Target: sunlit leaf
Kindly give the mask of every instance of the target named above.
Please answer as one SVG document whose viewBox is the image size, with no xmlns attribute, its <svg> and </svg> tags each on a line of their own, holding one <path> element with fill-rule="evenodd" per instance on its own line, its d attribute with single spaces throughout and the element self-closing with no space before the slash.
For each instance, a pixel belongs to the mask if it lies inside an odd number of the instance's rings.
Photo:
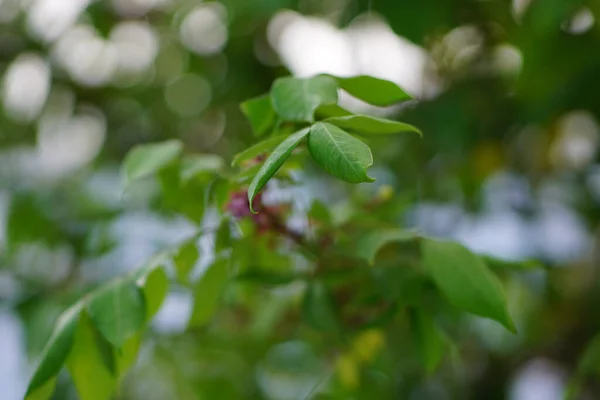
<svg viewBox="0 0 600 400">
<path fill-rule="evenodd" d="M 374 77 L 362 75 L 363 76 L 345 77 L 335 77 L 341 88 L 353 96 L 370 104 L 378 106 L 389 106 L 404 101 L 413 99 L 412 97 L 398 85 L 392 82 Z"/>
<path fill-rule="evenodd" d="M 509 330 L 515 333 L 515 326 L 508 312 L 505 296 L 500 282 L 496 276 L 492 274 L 481 258 L 477 256 L 460 244 L 453 242 L 424 239 L 422 245 L 423 263 L 439 289 L 454 306 L 464 311 L 495 320 L 505 326 Z"/>
<path fill-rule="evenodd" d="M 140 288 L 135 283 L 125 279 L 121 279 L 101 289 L 90 298 L 87 307 L 91 320 L 108 341 L 118 347 L 121 347 L 125 341 L 141 329 L 146 319 L 146 307 L 144 295 Z"/>
<path fill-rule="evenodd" d="M 279 169 L 292 152 L 298 145 L 309 133 L 309 129 L 307 128 L 299 131 L 290 136 L 278 145 L 265 161 L 260 169 L 250 184 L 248 191 L 248 198 L 251 211 L 255 212 L 252 207 L 254 198 L 270 179 Z"/>
<path fill-rule="evenodd" d="M 350 116 L 345 116 L 328 118 L 324 121 L 335 125 L 344 129 L 352 130 L 362 134 L 393 134 L 403 132 L 413 132 L 422 135 L 421 131 L 412 125 L 396 121 L 362 115 L 354 115 Z"/>
<path fill-rule="evenodd" d="M 287 121 L 306 122 L 313 122 L 315 110 L 321 105 L 336 104 L 338 100 L 338 96 L 337 92 L 338 88 L 334 78 L 326 76 L 317 76 L 312 78 L 302 79 L 292 77 L 288 77 L 277 79 L 272 86 L 271 93 L 272 105 L 277 114 Z"/>
<path fill-rule="evenodd" d="M 412 336 L 423 365 L 428 373 L 433 373 L 439 365 L 443 357 L 445 349 L 445 342 L 443 337 L 429 316 L 422 311 L 415 309 L 411 309 L 409 314 L 410 318 Z"/>
<path fill-rule="evenodd" d="M 204 273 L 194 287 L 194 303 L 192 313 L 189 324 L 191 326 L 198 326 L 206 324 L 210 321 L 217 310 L 228 280 L 228 259 L 219 259 L 212 264 Z"/>
<path fill-rule="evenodd" d="M 367 145 L 336 126 L 328 123 L 316 123 L 311 127 L 308 139 L 308 149 L 313 159 L 331 174 L 345 181 L 352 183 L 368 182 L 372 182 L 375 180 L 367 175 L 367 168 L 373 164 L 373 158 L 370 149 Z"/>
<path fill-rule="evenodd" d="M 305 293 L 302 304 L 302 313 L 305 321 L 314 328 L 319 330 L 330 331 L 337 330 L 338 324 L 332 297 L 323 283 L 319 282 L 310 282 Z"/>
<path fill-rule="evenodd" d="M 54 390 L 54 381 L 64 364 L 73 346 L 77 325 L 80 318 L 81 307 L 81 303 L 77 303 L 66 311 L 60 316 L 53 333 L 48 342 L 42 354 L 38 365 L 28 386 L 26 397 L 27 400 L 34 399 L 48 399 Z"/>
<path fill-rule="evenodd" d="M 275 112 L 271 103 L 271 98 L 268 94 L 251 99 L 242 103 L 240 107 L 242 111 L 247 117 L 256 136 L 259 137 L 267 133 L 274 125 L 277 117 Z"/>
<path fill-rule="evenodd" d="M 134 181 L 145 177 L 155 173 L 175 160 L 181 154 L 183 146 L 180 140 L 169 140 L 164 142 L 138 145 L 131 150 L 127 155 L 123 163 L 122 171 L 124 182 L 124 186 L 127 187 Z"/>
<path fill-rule="evenodd" d="M 239 153 L 235 155 L 232 161 L 232 166 L 235 167 L 239 166 L 240 164 L 244 162 L 255 158 L 262 154 L 269 152 L 282 142 L 287 136 L 285 135 L 277 135 L 258 143 Z"/>
<path fill-rule="evenodd" d="M 396 242 L 404 242 L 413 240 L 419 237 L 417 234 L 413 232 L 396 229 L 377 229 L 360 236 L 354 246 L 355 255 L 367 261 L 372 265 L 374 264 L 376 256 L 380 249 L 389 244 Z"/>
<path fill-rule="evenodd" d="M 175 255 L 173 259 L 178 279 L 182 282 L 187 282 L 189 274 L 195 265 L 199 257 L 199 253 L 195 238 L 191 240 L 184 243 L 180 246 L 178 251 Z"/>
</svg>

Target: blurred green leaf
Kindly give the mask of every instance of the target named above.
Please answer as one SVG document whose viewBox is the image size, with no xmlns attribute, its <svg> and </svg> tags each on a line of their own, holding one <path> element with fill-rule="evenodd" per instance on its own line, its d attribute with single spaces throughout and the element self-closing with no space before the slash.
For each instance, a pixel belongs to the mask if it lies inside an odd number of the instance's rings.
<svg viewBox="0 0 600 400">
<path fill-rule="evenodd" d="M 218 259 L 210 266 L 207 269 L 197 282 L 194 288 L 194 301 L 193 308 L 189 323 L 190 326 L 199 326 L 207 324 L 212 318 L 216 312 L 221 298 L 228 282 L 228 265 L 229 261 L 226 259 Z"/>
<path fill-rule="evenodd" d="M 81 303 L 76 303 L 61 315 L 51 336 L 41 356 L 40 361 L 27 388 L 26 400 L 36 399 L 49 399 L 54 389 L 54 381 L 64 364 L 73 346 L 77 325 L 80 317 L 81 307 Z"/>
<path fill-rule="evenodd" d="M 277 79 L 272 86 L 271 93 L 272 104 L 277 114 L 287 121 L 302 122 L 313 122 L 315 110 L 321 105 L 336 104 L 338 100 L 337 87 L 335 79 L 327 76 L 317 76 L 312 78 L 302 79 L 292 77 L 288 77 Z"/>
<path fill-rule="evenodd" d="M 165 260 L 167 256 L 166 254 L 160 254 L 155 260 L 150 262 L 147 266 L 143 268 L 134 275 L 137 284 L 142 290 L 144 295 L 146 312 L 145 317 L 146 321 L 149 321 L 156 313 L 159 309 L 167 295 L 169 282 L 166 273 L 162 264 Z"/>
<path fill-rule="evenodd" d="M 181 153 L 183 149 L 183 144 L 178 140 L 170 140 L 158 143 L 144 144 L 135 146 L 127 155 L 123 163 L 123 167 L 124 187 L 126 188 L 134 181 L 140 179 L 157 172 L 175 160 Z"/>
<path fill-rule="evenodd" d="M 8 211 L 6 225 L 7 242 L 10 248 L 16 245 L 27 242 L 42 241 L 51 245 L 58 243 L 62 236 L 59 225 L 48 216 L 42 202 L 38 202 L 32 195 L 16 194 L 11 200 Z"/>
<path fill-rule="evenodd" d="M 361 115 L 352 115 L 350 116 L 346 116 L 329 118 L 323 121 L 332 124 L 344 129 L 352 130 L 358 133 L 365 134 L 393 134 L 403 132 L 413 132 L 423 136 L 419 129 L 409 124 L 391 120 Z"/>
<path fill-rule="evenodd" d="M 600 334 L 597 334 L 586 344 L 578 361 L 576 369 L 567 386 L 565 397 L 566 400 L 572 400 L 577 399 L 583 388 L 586 378 L 592 377 L 596 377 L 600 375 Z"/>
<path fill-rule="evenodd" d="M 455 307 L 467 312 L 498 321 L 510 331 L 516 333 L 514 324 L 508 312 L 506 300 L 501 284 L 497 277 L 490 271 L 481 258 L 477 256 L 460 244 L 453 242 L 424 239 L 422 243 L 423 263 L 439 289 Z"/>
<path fill-rule="evenodd" d="M 445 343 L 443 337 L 434 324 L 430 317 L 420 310 L 415 309 L 411 309 L 409 313 L 412 335 L 425 370 L 430 374 L 436 370 L 442 360 L 445 349 Z"/>
<path fill-rule="evenodd" d="M 314 200 L 311 205 L 311 207 L 308 213 L 308 217 L 313 219 L 323 224 L 328 227 L 333 224 L 333 220 L 330 212 L 327 206 L 322 202 L 318 200 Z"/>
<path fill-rule="evenodd" d="M 105 349 L 99 343 L 98 336 L 95 331 L 92 322 L 85 312 L 83 312 L 75 334 L 75 339 L 73 348 L 67 362 L 68 369 L 80 399 L 83 400 L 110 400 L 116 388 L 117 382 L 113 371 L 107 366 L 106 361 Z"/>
<path fill-rule="evenodd" d="M 181 163 L 180 178 L 182 182 L 186 182 L 201 174 L 209 172 L 210 174 L 221 170 L 225 165 L 223 160 L 220 156 L 213 154 L 196 154 L 194 155 L 187 155 L 183 158 Z"/>
<path fill-rule="evenodd" d="M 255 197 L 271 178 L 279 169 L 292 152 L 298 145 L 309 133 L 309 129 L 305 128 L 291 135 L 278 145 L 265 161 L 255 177 L 250 184 L 248 191 L 248 197 L 250 209 L 253 213 L 255 212 L 252 207 L 253 201 Z"/>
<path fill-rule="evenodd" d="M 244 102 L 240 106 L 242 111 L 248 119 L 256 136 L 259 137 L 265 135 L 274 125 L 277 117 L 275 112 L 271 103 L 271 98 L 269 94 L 257 97 Z"/>
<path fill-rule="evenodd" d="M 373 164 L 373 158 L 370 148 L 361 141 L 334 125 L 318 122 L 311 127 L 308 139 L 308 149 L 313 159 L 327 171 L 338 178 L 351 183 L 372 182 L 375 180 L 367 175 L 367 168 Z"/>
<path fill-rule="evenodd" d="M 141 329 L 146 319 L 146 306 L 143 292 L 132 281 L 121 279 L 108 285 L 92 295 L 87 305 L 87 309 L 92 320 L 97 328 L 109 342 L 120 348 L 126 340 L 132 336 Z"/>
<path fill-rule="evenodd" d="M 353 77 L 335 77 L 341 88 L 353 96 L 370 104 L 378 106 L 389 106 L 404 101 L 413 99 L 411 96 L 395 83 L 385 80 L 369 76 L 362 75 Z"/>
<path fill-rule="evenodd" d="M 307 324 L 318 330 L 329 331 L 335 331 L 338 327 L 337 317 L 332 297 L 324 284 L 317 281 L 309 282 L 305 292 L 302 304 L 302 314 Z"/>
<path fill-rule="evenodd" d="M 231 231 L 231 220 L 228 218 L 222 218 L 222 219 L 216 232 L 215 233 L 215 253 L 219 254 L 218 253 L 233 246 L 235 244 L 232 242 Z"/>
<path fill-rule="evenodd" d="M 355 244 L 353 244 L 353 250 L 355 255 L 367 261 L 372 265 L 375 263 L 375 259 L 380 249 L 389 244 L 396 242 L 404 242 L 414 240 L 418 238 L 417 234 L 413 232 L 396 229 L 384 229 L 380 230 L 374 230 L 360 236 Z"/>
<path fill-rule="evenodd" d="M 239 281 L 264 284 L 269 285 L 283 285 L 291 283 L 298 279 L 299 275 L 289 271 L 282 271 L 263 268 L 251 268 L 236 276 L 235 279 Z"/>
<path fill-rule="evenodd" d="M 349 116 L 353 115 L 353 113 L 343 108 L 336 104 L 329 104 L 325 105 L 322 105 L 317 108 L 314 114 L 319 118 L 340 117 Z"/>
<path fill-rule="evenodd" d="M 129 338 L 128 338 L 120 349 L 113 349 L 115 353 L 117 376 L 120 378 L 124 377 L 125 373 L 132 367 L 136 360 L 138 354 L 142 339 L 141 334 L 137 334 Z"/>
<path fill-rule="evenodd" d="M 196 238 L 186 242 L 181 245 L 173 260 L 175 265 L 176 272 L 178 280 L 182 282 L 187 282 L 190 273 L 193 268 L 196 264 L 199 257 L 199 252 L 197 247 Z"/>
<path fill-rule="evenodd" d="M 234 167 L 238 167 L 242 163 L 249 160 L 253 159 L 265 153 L 269 152 L 281 143 L 286 137 L 286 135 L 279 135 L 267 139 L 254 145 L 243 151 L 235 155 L 232 161 L 231 165 Z"/>
<path fill-rule="evenodd" d="M 495 257 L 489 256 L 482 256 L 483 259 L 488 266 L 492 269 L 502 270 L 517 271 L 528 271 L 540 269 L 543 269 L 544 267 L 541 263 L 535 260 L 530 260 L 516 261 L 506 260 Z"/>
</svg>

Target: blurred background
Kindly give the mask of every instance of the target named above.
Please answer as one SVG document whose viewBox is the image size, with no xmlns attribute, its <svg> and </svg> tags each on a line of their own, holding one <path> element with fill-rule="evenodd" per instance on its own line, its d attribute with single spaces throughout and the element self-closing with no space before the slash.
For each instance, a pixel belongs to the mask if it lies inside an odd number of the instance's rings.
<svg viewBox="0 0 600 400">
<path fill-rule="evenodd" d="M 134 144 L 177 138 L 184 140 L 187 151 L 218 154 L 227 159 L 256 141 L 238 103 L 268 91 L 273 79 L 290 73 L 302 77 L 325 73 L 347 76 L 366 74 L 394 81 L 416 97 L 417 101 L 381 110 L 344 96 L 341 103 L 350 110 L 402 119 L 421 128 L 425 139 L 388 138 L 373 140 L 375 185 L 360 185 L 356 190 L 370 193 L 386 185 L 406 201 L 403 224 L 433 235 L 453 237 L 479 252 L 509 260 L 541 260 L 550 271 L 532 271 L 508 282 L 507 293 L 520 333 L 513 337 L 488 321 L 474 320 L 458 337 L 467 363 L 428 380 L 407 374 L 391 378 L 409 399 L 471 398 L 528 400 L 559 399 L 586 343 L 600 330 L 600 289 L 597 277 L 600 212 L 600 99 L 600 3 L 596 0 L 107 0 L 0 0 L 0 391 L 3 400 L 20 399 L 38 357 L 60 312 L 88 289 L 136 267 L 161 248 L 194 233 L 193 224 L 159 211 L 150 200 L 158 188 L 151 181 L 122 196 L 119 163 Z M 234 398 L 301 399 L 323 378 L 318 346 L 292 336 L 255 343 L 236 336 L 227 341 L 198 341 L 195 332 L 185 332 L 192 298 L 186 290 L 173 290 L 153 325 L 149 340 L 119 399 L 171 399 Z M 301 187 L 271 191 L 272 201 L 294 199 L 296 209 L 307 210 L 313 198 L 343 197 L 347 188 L 308 168 Z M 55 399 L 76 399 L 68 379 L 61 379 Z M 209 236 L 202 240 L 203 254 L 210 255 L 214 240 Z M 585 398 L 597 398 L 599 385 L 591 381 Z"/>
</svg>

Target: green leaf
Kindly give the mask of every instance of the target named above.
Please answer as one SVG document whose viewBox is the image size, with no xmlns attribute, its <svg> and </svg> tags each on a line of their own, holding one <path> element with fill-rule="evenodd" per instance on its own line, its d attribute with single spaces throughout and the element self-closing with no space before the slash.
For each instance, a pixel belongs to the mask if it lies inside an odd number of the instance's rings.
<svg viewBox="0 0 600 400">
<path fill-rule="evenodd" d="M 221 170 L 224 166 L 224 161 L 220 156 L 213 154 L 196 154 L 194 155 L 189 155 L 184 157 L 181 163 L 180 178 L 182 182 L 186 182 L 202 174 L 209 173 L 213 173 Z"/>
<path fill-rule="evenodd" d="M 117 382 L 113 371 L 107 366 L 105 350 L 99 342 L 99 336 L 95 330 L 90 319 L 87 314 L 83 312 L 75 334 L 75 339 L 72 351 L 67 361 L 68 369 L 79 396 L 80 400 L 110 400 L 116 388 Z"/>
<path fill-rule="evenodd" d="M 319 282 L 313 282 L 308 285 L 302 303 L 302 313 L 304 318 L 309 325 L 318 330 L 329 331 L 337 330 L 338 324 L 332 297 L 323 283 Z"/>
<path fill-rule="evenodd" d="M 357 132 L 363 134 L 393 134 L 403 132 L 414 132 L 422 136 L 421 130 L 409 124 L 391 120 L 361 115 L 353 115 L 349 116 L 335 117 L 326 119 L 325 122 L 333 124 L 339 127 Z"/>
<path fill-rule="evenodd" d="M 370 104 L 377 106 L 387 106 L 404 101 L 413 99 L 412 97 L 398 85 L 392 82 L 374 77 L 361 75 L 353 77 L 335 77 L 341 88 L 353 96 Z"/>
<path fill-rule="evenodd" d="M 432 321 L 430 317 L 420 310 L 411 309 L 409 313 L 411 324 L 411 332 L 418 352 L 426 371 L 430 374 L 436 370 L 443 357 L 445 349 L 445 343 L 444 338 Z"/>
<path fill-rule="evenodd" d="M 143 325 L 146 319 L 146 308 L 144 294 L 136 284 L 128 280 L 121 279 L 101 289 L 90 298 L 87 307 L 90 317 L 98 329 L 109 342 L 120 348 L 127 339 L 135 334 Z"/>
<path fill-rule="evenodd" d="M 211 320 L 219 305 L 221 297 L 228 281 L 228 259 L 219 259 L 212 264 L 204 273 L 195 286 L 194 291 L 194 302 L 193 309 L 189 324 L 191 326 L 199 326 L 207 324 Z"/>
<path fill-rule="evenodd" d="M 59 373 L 69 354 L 73 346 L 76 328 L 80 317 L 81 307 L 81 303 L 77 303 L 62 314 L 58 320 L 52 335 L 49 340 L 43 352 L 39 363 L 28 386 L 26 396 L 26 400 L 35 399 L 48 399 L 54 390 L 55 378 Z"/>
<path fill-rule="evenodd" d="M 183 243 L 179 250 L 173 259 L 178 279 L 182 282 L 187 282 L 189 274 L 195 265 L 199 257 L 199 253 L 195 239 Z"/>
<path fill-rule="evenodd" d="M 578 361 L 576 370 L 570 380 L 566 390 L 565 399 L 570 400 L 578 398 L 582 389 L 586 379 L 593 376 L 598 376 L 600 373 L 600 334 L 597 334 L 586 344 Z"/>
<path fill-rule="evenodd" d="M 124 187 L 126 188 L 134 181 L 140 179 L 157 172 L 175 160 L 181 153 L 183 149 L 183 145 L 181 141 L 177 140 L 169 140 L 164 142 L 156 143 L 144 144 L 136 146 L 129 152 L 125 158 L 122 169 L 124 180 Z"/>
<path fill-rule="evenodd" d="M 253 200 L 260 190 L 264 187 L 271 177 L 275 174 L 298 145 L 309 133 L 309 128 L 305 128 L 291 135 L 278 145 L 265 161 L 260 169 L 250 184 L 248 191 L 248 197 L 250 209 L 254 214 L 255 212 L 252 207 Z"/>
<path fill-rule="evenodd" d="M 356 243 L 354 249 L 356 256 L 367 261 L 372 265 L 375 263 L 375 259 L 379 251 L 386 245 L 396 242 L 407 242 L 418 238 L 417 234 L 413 232 L 396 229 L 383 229 L 369 232 L 361 236 Z"/>
<path fill-rule="evenodd" d="M 215 252 L 217 254 L 223 250 L 230 248 L 232 246 L 231 227 L 231 222 L 229 218 L 223 218 L 220 223 L 218 228 L 215 234 Z"/>
<path fill-rule="evenodd" d="M 271 90 L 271 98 L 273 107 L 277 114 L 286 121 L 303 122 L 313 122 L 315 110 L 321 105 L 336 104 L 338 100 L 338 96 L 337 92 L 338 88 L 334 78 L 327 76 L 317 76 L 312 78 L 302 79 L 292 77 L 288 77 L 277 79 L 274 83 Z"/>
<path fill-rule="evenodd" d="M 318 107 L 315 112 L 316 116 L 320 118 L 339 117 L 349 116 L 353 115 L 351 112 L 345 109 L 336 104 L 329 104 L 323 105 Z"/>
<path fill-rule="evenodd" d="M 165 262 L 166 254 L 159 254 L 148 267 L 144 268 L 137 273 L 134 277 L 137 286 L 140 287 L 143 292 L 145 301 L 145 307 L 146 311 L 145 316 L 145 320 L 149 322 L 159 309 L 167 295 L 169 282 L 165 271 L 163 267 L 160 263 Z"/>
<path fill-rule="evenodd" d="M 264 268 L 251 268 L 238 275 L 235 277 L 236 281 L 265 284 L 268 285 L 284 285 L 292 282 L 299 278 L 298 274 L 288 271 L 281 271 Z"/>
<path fill-rule="evenodd" d="M 231 163 L 232 167 L 238 167 L 242 163 L 249 160 L 253 159 L 265 153 L 269 152 L 282 142 L 288 135 L 279 135 L 270 138 L 258 143 L 243 151 L 235 155 Z"/>
<path fill-rule="evenodd" d="M 141 334 L 136 334 L 125 341 L 125 342 L 121 349 L 113 349 L 114 353 L 114 357 L 116 361 L 116 366 L 117 376 L 121 378 L 124 377 L 125 373 L 132 367 L 136 360 L 139 350 L 141 343 Z"/>
<path fill-rule="evenodd" d="M 315 161 L 331 174 L 343 180 L 351 183 L 372 182 L 375 180 L 367 175 L 367 168 L 373 164 L 373 158 L 370 149 L 366 144 L 334 125 L 319 122 L 312 126 L 308 138 L 308 148 L 311 155 Z"/>
<path fill-rule="evenodd" d="M 505 296 L 500 282 L 496 276 L 491 273 L 481 258 L 477 256 L 459 243 L 426 239 L 422 243 L 422 249 L 423 263 L 439 289 L 454 306 L 464 311 L 495 320 L 503 325 L 512 332 L 516 332 L 514 324 L 508 312 Z"/>
<path fill-rule="evenodd" d="M 276 120 L 276 114 L 271 103 L 271 96 L 267 94 L 265 95 L 248 100 L 242 103 L 240 107 L 242 111 L 247 117 L 254 132 L 255 136 L 260 137 L 267 133 L 273 126 Z"/>
<path fill-rule="evenodd" d="M 544 267 L 539 261 L 533 260 L 514 261 L 501 259 L 496 257 L 488 256 L 482 256 L 486 264 L 492 269 L 500 270 L 521 271 L 530 271 L 538 269 L 543 269 Z"/>
</svg>

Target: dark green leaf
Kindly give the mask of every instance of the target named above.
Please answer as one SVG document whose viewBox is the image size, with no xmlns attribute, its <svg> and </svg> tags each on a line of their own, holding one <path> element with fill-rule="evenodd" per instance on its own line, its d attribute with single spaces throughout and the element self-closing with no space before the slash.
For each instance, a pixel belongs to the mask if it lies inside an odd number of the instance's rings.
<svg viewBox="0 0 600 400">
<path fill-rule="evenodd" d="M 420 310 L 411 309 L 409 314 L 411 323 L 411 330 L 414 342 L 416 343 L 417 350 L 427 373 L 433 373 L 437 368 L 443 357 L 445 348 L 445 343 L 443 337 L 434 324 L 430 317 Z"/>
<path fill-rule="evenodd" d="M 353 96 L 370 104 L 378 106 L 387 106 L 404 101 L 413 99 L 411 96 L 395 83 L 385 80 L 369 76 L 359 76 L 343 78 L 344 77 L 336 77 L 340 87 Z"/>
<path fill-rule="evenodd" d="M 253 200 L 258 193 L 265 185 L 269 180 L 279 169 L 292 152 L 298 145 L 309 133 L 309 128 L 305 128 L 291 135 L 278 145 L 265 161 L 255 177 L 250 184 L 248 191 L 248 198 L 251 212 L 255 212 L 252 207 Z"/>
<path fill-rule="evenodd" d="M 67 361 L 68 369 L 79 396 L 80 400 L 107 400 L 111 399 L 117 385 L 117 381 L 113 371 L 107 366 L 105 352 L 103 348 L 99 345 L 98 338 L 91 321 L 85 312 L 83 312 L 75 334 L 75 339 L 72 351 Z"/>
<path fill-rule="evenodd" d="M 255 134 L 258 137 L 262 136 L 268 132 L 270 128 L 272 128 L 276 120 L 276 114 L 271 103 L 271 99 L 268 94 L 251 99 L 241 104 L 241 109 L 248 119 Z"/>
<path fill-rule="evenodd" d="M 212 264 L 204 273 L 195 286 L 194 291 L 194 302 L 193 309 L 189 324 L 192 326 L 198 326 L 207 324 L 211 319 L 217 310 L 228 280 L 228 259 L 219 259 Z"/>
<path fill-rule="evenodd" d="M 352 183 L 368 182 L 372 182 L 375 180 L 367 175 L 367 168 L 373 164 L 373 158 L 370 149 L 366 144 L 334 125 L 319 122 L 312 126 L 308 138 L 308 148 L 311 155 L 315 161 L 331 174 L 345 181 Z"/>
<path fill-rule="evenodd" d="M 187 282 L 189 274 L 195 265 L 199 257 L 199 253 L 195 238 L 182 244 L 173 259 L 178 279 L 182 282 Z"/>
<path fill-rule="evenodd" d="M 232 246 L 231 229 L 231 221 L 227 218 L 223 218 L 215 234 L 215 252 L 218 253 L 221 251 L 231 247 Z"/>
<path fill-rule="evenodd" d="M 403 132 L 413 132 L 422 135 L 421 131 L 412 125 L 396 121 L 385 119 L 361 115 L 353 115 L 349 116 L 335 117 L 326 119 L 325 122 L 330 123 L 342 128 L 355 131 L 362 134 L 393 134 Z"/>
<path fill-rule="evenodd" d="M 308 286 L 303 299 L 302 306 L 302 313 L 307 323 L 316 329 L 326 331 L 332 331 L 337 330 L 337 318 L 332 298 L 325 285 L 320 282 L 312 282 Z"/>
<path fill-rule="evenodd" d="M 123 164 L 124 187 L 128 187 L 134 181 L 155 173 L 172 162 L 181 154 L 183 147 L 182 143 L 178 140 L 169 140 L 164 142 L 139 145 L 133 148 L 127 155 Z"/>
<path fill-rule="evenodd" d="M 374 264 L 376 256 L 380 249 L 389 244 L 396 242 L 404 242 L 413 240 L 419 237 L 417 234 L 413 232 L 396 229 L 383 229 L 371 231 L 361 236 L 355 244 L 355 255 L 367 261 L 372 265 Z"/>
<path fill-rule="evenodd" d="M 288 271 L 280 271 L 267 269 L 251 268 L 238 275 L 235 279 L 239 281 L 264 284 L 269 285 L 283 285 L 291 283 L 299 277 L 298 275 Z"/>
<path fill-rule="evenodd" d="M 575 372 L 571 378 L 566 391 L 565 399 L 570 400 L 578 398 L 586 378 L 592 377 L 596 377 L 600 375 L 600 334 L 597 334 L 586 344 L 577 364 L 577 367 Z"/>
<path fill-rule="evenodd" d="M 496 276 L 491 273 L 481 258 L 477 256 L 460 244 L 453 242 L 424 239 L 422 245 L 423 263 L 439 289 L 454 306 L 467 312 L 498 321 L 510 331 L 515 332 L 514 324 L 508 312 L 505 296 L 500 282 Z"/>
<path fill-rule="evenodd" d="M 121 347 L 126 340 L 140 330 L 146 319 L 146 306 L 143 292 L 140 289 L 136 284 L 128 280 L 119 280 L 96 292 L 88 302 L 87 308 L 91 318 L 98 329 L 108 341 L 118 347 Z"/>
<path fill-rule="evenodd" d="M 235 155 L 232 161 L 231 165 L 234 167 L 240 166 L 239 165 L 244 162 L 255 158 L 262 154 L 269 152 L 282 142 L 287 136 L 285 135 L 279 135 L 270 138 L 258 143 L 247 149 Z"/>
<path fill-rule="evenodd" d="M 38 399 L 49 398 L 54 389 L 54 380 L 68 357 L 74 342 L 75 333 L 80 316 L 81 308 L 81 303 L 77 303 L 66 311 L 60 316 L 53 333 L 48 342 L 43 352 L 39 363 L 30 382 L 27 390 L 26 399 Z"/>
<path fill-rule="evenodd" d="M 315 110 L 322 105 L 336 104 L 338 100 L 338 96 L 337 92 L 338 88 L 334 78 L 326 76 L 318 76 L 312 78 L 302 79 L 291 77 L 280 78 L 275 81 L 271 90 L 271 98 L 273 107 L 277 114 L 286 121 L 303 122 L 313 122 Z"/>
</svg>

